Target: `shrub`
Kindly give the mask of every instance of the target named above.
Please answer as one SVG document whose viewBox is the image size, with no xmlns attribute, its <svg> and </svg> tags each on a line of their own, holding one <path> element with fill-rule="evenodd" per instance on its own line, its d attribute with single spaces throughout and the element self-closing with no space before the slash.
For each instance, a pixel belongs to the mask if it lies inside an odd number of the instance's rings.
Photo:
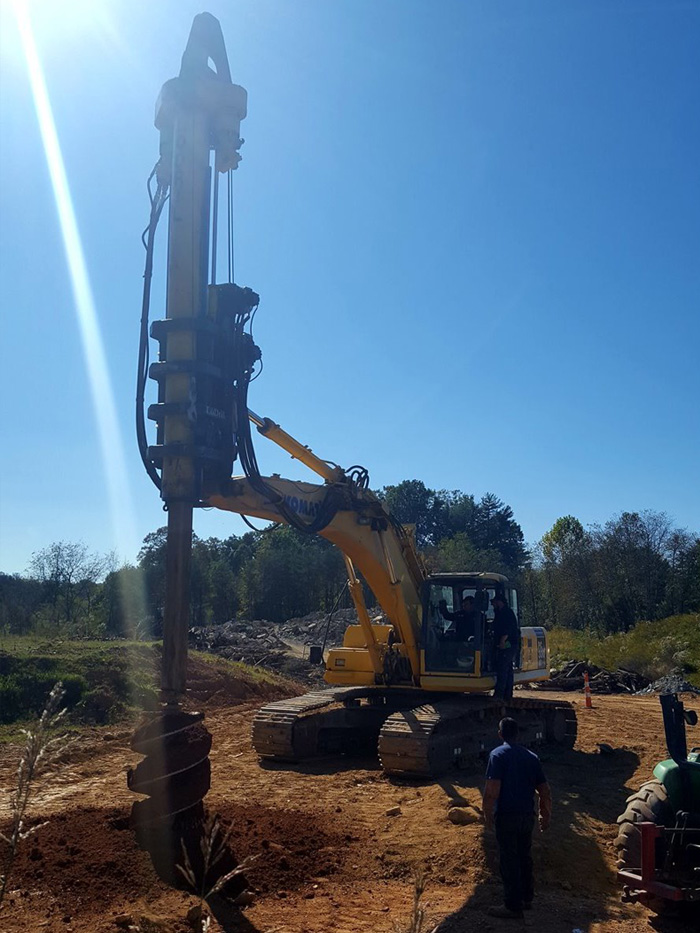
<svg viewBox="0 0 700 933">
<path fill-rule="evenodd" d="M 566 661 L 574 658 L 586 661 L 608 669 L 624 668 L 636 671 L 653 680 L 679 667 L 687 674 L 690 681 L 700 685 L 700 678 L 697 673 L 700 666 L 700 614 L 694 613 L 689 615 L 675 616 L 652 622 L 640 622 L 626 633 L 618 633 L 601 639 L 598 633 L 554 628 L 549 632 L 551 664 L 556 667 Z"/>
<path fill-rule="evenodd" d="M 29 719 L 42 711 L 44 699 L 55 682 L 62 681 L 65 694 L 63 703 L 68 709 L 70 719 L 81 722 L 103 724 L 115 721 L 135 706 L 152 708 L 157 702 L 154 655 L 152 647 L 140 646 L 135 651 L 132 646 L 69 641 L 39 642 L 29 639 L 18 639 L 8 651 L 0 651 L 0 723 L 11 723 Z"/>
</svg>

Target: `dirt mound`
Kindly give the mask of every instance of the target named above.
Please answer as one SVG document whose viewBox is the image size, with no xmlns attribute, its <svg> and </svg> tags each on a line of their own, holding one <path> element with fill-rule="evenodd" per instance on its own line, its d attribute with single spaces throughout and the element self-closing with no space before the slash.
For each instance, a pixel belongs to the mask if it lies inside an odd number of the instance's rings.
<svg viewBox="0 0 700 933">
<path fill-rule="evenodd" d="M 343 870 L 349 854 L 348 844 L 359 839 L 342 823 L 334 821 L 330 830 L 324 817 L 294 810 L 285 810 L 257 805 L 243 806 L 230 804 L 219 808 L 225 826 L 232 828 L 232 847 L 240 861 L 249 856 L 257 856 L 255 861 L 245 873 L 254 889 L 264 893 L 273 892 L 296 891 L 311 885 L 320 877 L 328 877 Z"/>
<path fill-rule="evenodd" d="M 262 703 L 276 699 L 297 695 L 306 691 L 303 684 L 287 679 L 264 670 L 252 672 L 237 664 L 230 664 L 215 658 L 209 658 L 195 652 L 190 652 L 188 656 L 187 678 L 188 682 L 187 693 L 191 704 L 211 709 L 236 706 L 243 703 L 256 702 Z"/>
<path fill-rule="evenodd" d="M 129 810 L 124 808 L 68 810 L 55 815 L 35 832 L 20 850 L 14 866 L 7 904 L 9 908 L 21 908 L 28 891 L 41 890 L 46 920 L 65 918 L 77 919 L 116 914 L 124 902 L 133 903 L 145 892 L 154 895 L 159 889 L 168 890 L 153 871 L 148 855 L 139 849 L 129 825 Z M 335 824 L 332 830 L 323 826 L 321 818 L 307 813 L 253 805 L 228 805 L 222 813 L 224 829 L 232 825 L 233 848 L 238 859 L 257 856 L 246 874 L 254 890 L 284 898 L 288 893 L 312 887 L 316 879 L 329 877 L 343 869 L 347 856 L 347 842 L 357 838 Z"/>
<path fill-rule="evenodd" d="M 87 808 L 69 810 L 53 815 L 48 823 L 40 827 L 18 851 L 11 878 L 8 906 L 19 905 L 29 891 L 39 889 L 45 894 L 46 917 L 59 913 L 63 916 L 73 916 L 88 912 L 98 904 L 101 913 L 107 912 L 114 902 L 121 899 L 136 884 L 150 886 L 159 883 L 147 855 L 139 850 L 129 829 L 128 810 Z"/>
</svg>

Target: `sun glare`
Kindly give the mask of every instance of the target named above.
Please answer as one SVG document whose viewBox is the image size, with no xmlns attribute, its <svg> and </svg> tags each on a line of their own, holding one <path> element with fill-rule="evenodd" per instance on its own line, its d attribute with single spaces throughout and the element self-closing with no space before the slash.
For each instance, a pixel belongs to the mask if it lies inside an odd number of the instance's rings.
<svg viewBox="0 0 700 933">
<path fill-rule="evenodd" d="M 114 6 L 114 0 L 8 0 L 17 17 L 21 15 L 32 22 L 32 35 L 36 35 L 43 46 L 46 41 L 51 44 L 62 43 L 70 39 L 83 39 L 99 33 L 112 32 L 111 10 Z M 0 0 L 4 6 L 6 0 Z"/>
<path fill-rule="evenodd" d="M 13 0 L 14 10 L 55 200 L 72 288 L 75 308 L 99 435 L 104 472 L 107 484 L 115 547 L 122 557 L 135 554 L 138 547 L 124 452 L 98 317 L 56 127 L 40 58 L 34 36 L 30 14 L 34 4 Z M 57 12 L 88 5 L 54 2 L 39 4 L 44 9 L 52 9 Z"/>
</svg>

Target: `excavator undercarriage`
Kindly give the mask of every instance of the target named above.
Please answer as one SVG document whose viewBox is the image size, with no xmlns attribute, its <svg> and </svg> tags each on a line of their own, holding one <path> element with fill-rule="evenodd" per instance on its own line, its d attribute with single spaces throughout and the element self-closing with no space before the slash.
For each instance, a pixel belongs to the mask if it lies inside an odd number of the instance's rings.
<svg viewBox="0 0 700 933">
<path fill-rule="evenodd" d="M 499 719 L 510 715 L 518 721 L 520 740 L 527 745 L 553 744 L 563 748 L 573 748 L 577 733 L 576 714 L 571 704 L 518 697 L 507 702 L 480 695 L 454 695 L 446 698 L 444 693 L 428 692 L 419 688 L 347 687 L 320 691 L 266 705 L 257 713 L 252 726 L 252 745 L 262 759 L 284 762 L 295 762 L 330 754 L 377 753 L 384 772 L 391 775 L 420 778 L 438 776 L 453 767 L 470 767 L 494 746 Z"/>
</svg>

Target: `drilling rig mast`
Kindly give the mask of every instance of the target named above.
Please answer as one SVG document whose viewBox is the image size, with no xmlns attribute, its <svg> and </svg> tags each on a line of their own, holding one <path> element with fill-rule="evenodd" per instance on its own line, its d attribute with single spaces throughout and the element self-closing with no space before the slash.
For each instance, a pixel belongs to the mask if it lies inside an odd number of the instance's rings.
<svg viewBox="0 0 700 933">
<path fill-rule="evenodd" d="M 132 819 L 140 843 L 149 850 L 157 870 L 169 880 L 176 880 L 181 843 L 198 852 L 203 816 L 202 800 L 210 787 L 210 736 L 202 722 L 203 714 L 182 709 L 186 690 L 193 510 L 229 481 L 236 456 L 235 372 L 248 372 L 260 355 L 249 337 L 241 333 L 258 302 L 258 295 L 233 283 L 231 174 L 240 161 L 240 122 L 246 116 L 247 92 L 232 82 L 220 23 L 206 12 L 195 17 L 178 76 L 165 83 L 156 104 L 155 124 L 160 133 L 160 156 L 149 182 L 151 216 L 143 238 L 147 253 L 141 325 L 136 414 L 139 449 L 146 470 L 158 488 L 168 514 L 160 710 L 138 729 L 130 744 L 146 756 L 128 775 L 129 788 L 148 797 L 133 804 Z M 149 335 L 159 343 L 158 361 L 148 364 L 150 287 L 156 227 L 165 203 L 169 202 L 166 317 L 153 323 Z M 219 176 L 228 180 L 228 281 L 217 285 Z M 149 406 L 147 414 L 157 425 L 156 444 L 148 446 L 145 423 L 145 388 L 148 375 L 158 383 L 157 402 Z"/>
</svg>

